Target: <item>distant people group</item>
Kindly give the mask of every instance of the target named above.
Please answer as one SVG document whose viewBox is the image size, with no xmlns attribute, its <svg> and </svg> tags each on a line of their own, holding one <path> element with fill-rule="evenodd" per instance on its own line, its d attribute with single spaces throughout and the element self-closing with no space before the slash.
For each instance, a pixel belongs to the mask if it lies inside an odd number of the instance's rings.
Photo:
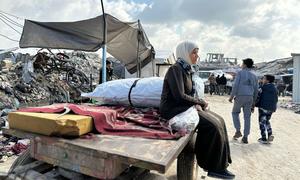
<svg viewBox="0 0 300 180">
<path fill-rule="evenodd" d="M 210 95 L 214 94 L 223 95 L 227 92 L 226 91 L 227 80 L 224 73 L 221 77 L 219 74 L 216 78 L 213 73 L 211 74 L 210 75 L 208 79 L 209 83 L 209 91 Z"/>
</svg>

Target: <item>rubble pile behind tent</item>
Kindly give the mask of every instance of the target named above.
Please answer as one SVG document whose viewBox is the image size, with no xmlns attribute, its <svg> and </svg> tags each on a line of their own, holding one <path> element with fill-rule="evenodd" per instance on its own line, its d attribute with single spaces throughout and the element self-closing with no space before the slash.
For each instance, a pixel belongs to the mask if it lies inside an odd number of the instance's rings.
<svg viewBox="0 0 300 180">
<path fill-rule="evenodd" d="M 19 104 L 44 103 L 65 102 L 69 99 L 71 102 L 75 99 L 80 97 L 80 92 L 76 89 L 69 87 L 60 73 L 54 71 L 50 75 L 44 76 L 43 74 L 34 72 L 30 74 L 31 78 L 30 82 L 26 83 L 22 77 L 24 64 L 28 59 L 22 60 L 12 64 L 9 68 L 4 67 L 0 72 L 0 111 L 5 108 L 13 109 L 18 108 Z M 96 81 L 98 77 L 100 65 L 100 60 L 97 54 L 93 53 L 85 54 L 81 52 L 74 52 L 70 54 L 70 60 L 76 64 L 76 68 L 80 70 L 85 73 L 87 77 L 90 77 L 90 73 L 92 73 L 93 80 Z"/>
<path fill-rule="evenodd" d="M 73 51 L 69 53 L 64 53 L 67 54 L 70 58 L 70 59 L 76 66 L 75 68 L 85 73 L 87 77 L 90 77 L 90 74 L 92 74 L 93 81 L 94 83 L 98 82 L 99 76 L 99 70 L 101 66 L 101 60 L 98 53 L 87 53 L 80 51 Z"/>
<path fill-rule="evenodd" d="M 19 58 L 10 58 L 0 59 L 0 127 L 7 126 L 7 116 L 9 112 L 14 111 L 21 106 L 34 106 L 42 104 L 49 104 L 59 102 L 72 102 L 80 98 L 80 91 L 69 86 L 65 81 L 62 74 L 54 71 L 50 74 L 46 76 L 40 72 L 35 71 L 30 74 L 30 82 L 26 83 L 23 78 L 25 63 L 32 60 L 32 56 L 18 53 L 13 56 Z M 78 51 L 64 53 L 70 57 L 70 60 L 75 64 L 75 68 L 85 73 L 88 78 L 92 74 L 94 84 L 97 83 L 99 77 L 100 59 L 97 53 L 86 53 Z M 1 129 L 0 131 L 0 163 L 5 162 L 7 158 L 23 151 L 28 147 L 28 140 L 21 140 L 15 137 L 5 137 L 1 135 Z"/>
</svg>

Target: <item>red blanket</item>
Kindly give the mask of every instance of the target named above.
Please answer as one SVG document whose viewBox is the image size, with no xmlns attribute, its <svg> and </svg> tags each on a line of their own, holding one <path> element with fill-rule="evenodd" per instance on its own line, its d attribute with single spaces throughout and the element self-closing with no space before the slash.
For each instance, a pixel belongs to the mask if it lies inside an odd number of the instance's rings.
<svg viewBox="0 0 300 180">
<path fill-rule="evenodd" d="M 87 105 L 65 104 L 54 104 L 54 105 L 39 107 L 33 107 L 20 109 L 19 111 L 26 112 L 33 112 L 56 113 L 60 113 L 64 111 L 66 107 L 70 109 L 75 114 L 91 116 L 93 118 L 95 127 L 98 132 L 103 134 L 112 135 L 128 136 L 149 138 L 160 139 L 176 139 L 184 135 L 181 133 L 174 133 L 169 129 L 168 129 L 167 125 L 159 121 L 159 115 L 157 110 L 148 108 L 144 109 L 133 108 L 129 107 L 117 106 L 91 106 Z"/>
</svg>

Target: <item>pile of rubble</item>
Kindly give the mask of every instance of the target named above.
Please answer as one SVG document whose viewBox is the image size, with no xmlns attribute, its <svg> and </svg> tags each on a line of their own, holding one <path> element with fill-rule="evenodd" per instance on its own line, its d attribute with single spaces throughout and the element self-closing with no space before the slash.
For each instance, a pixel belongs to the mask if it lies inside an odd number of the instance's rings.
<svg viewBox="0 0 300 180">
<path fill-rule="evenodd" d="M 17 55 L 11 57 L 19 57 L 17 58 L 10 58 L 0 59 L 0 127 L 8 126 L 8 122 L 7 118 L 9 112 L 14 111 L 20 107 L 25 106 L 33 106 L 65 102 L 79 102 L 82 100 L 80 96 L 82 91 L 86 90 L 89 91 L 99 83 L 99 74 L 101 66 L 99 55 L 95 53 L 87 53 L 76 51 L 72 52 L 64 52 L 65 55 L 69 56 L 68 62 L 69 60 L 74 67 L 74 68 L 84 73 L 92 83 L 85 87 L 76 88 L 72 87 L 67 83 L 66 76 L 66 72 L 51 71 L 50 74 L 34 69 L 33 62 L 33 57 L 28 54 L 24 55 L 17 54 Z M 12 156 L 17 155 L 26 150 L 29 145 L 29 140 L 25 139 L 19 139 L 15 137 L 11 137 L 3 136 L 0 128 L 0 163 L 4 162 Z"/>
<path fill-rule="evenodd" d="M 19 139 L 16 137 L 10 137 L 0 136 L 0 163 L 3 163 L 8 160 L 8 158 L 12 156 L 21 154 L 23 152 L 29 147 L 30 141 L 29 139 Z"/>
<path fill-rule="evenodd" d="M 96 84 L 98 83 L 99 79 L 99 75 L 101 64 L 101 59 L 99 58 L 99 54 L 95 53 L 87 53 L 79 51 L 74 51 L 70 53 L 64 53 L 70 57 L 70 59 L 76 66 L 75 68 L 87 74 L 85 75 L 90 78 L 90 75 L 92 75 L 93 83 Z"/>
<path fill-rule="evenodd" d="M 291 110 L 298 114 L 300 114 L 300 104 L 293 103 L 292 101 L 283 101 L 279 103 L 279 106 L 283 108 Z"/>
<path fill-rule="evenodd" d="M 12 109 L 17 108 L 21 104 L 43 103 L 50 102 L 48 103 L 61 102 L 71 102 L 77 99 L 80 95 L 80 90 L 70 87 L 66 82 L 62 74 L 54 71 L 46 76 L 44 74 L 35 72 L 30 72 L 30 81 L 24 79 L 24 69 L 26 68 L 25 63 L 31 60 L 26 59 L 25 61 L 19 61 L 14 64 L 2 61 L 2 69 L 0 72 L 0 110 L 6 108 Z M 90 73 L 92 74 L 93 80 L 95 84 L 99 76 L 100 60 L 97 54 L 94 53 L 90 54 L 85 54 L 81 52 L 74 52 L 69 54 L 70 56 L 70 60 L 73 61 L 76 66 L 76 68 L 87 74 L 85 75 L 90 78 Z"/>
<path fill-rule="evenodd" d="M 294 58 L 291 57 L 287 58 L 277 59 L 272 61 L 259 63 L 255 64 L 256 68 L 256 72 L 260 73 L 261 74 L 274 74 L 275 71 L 277 75 L 278 74 L 283 74 L 288 73 L 288 69 L 292 68 L 293 66 L 293 59 Z"/>
</svg>

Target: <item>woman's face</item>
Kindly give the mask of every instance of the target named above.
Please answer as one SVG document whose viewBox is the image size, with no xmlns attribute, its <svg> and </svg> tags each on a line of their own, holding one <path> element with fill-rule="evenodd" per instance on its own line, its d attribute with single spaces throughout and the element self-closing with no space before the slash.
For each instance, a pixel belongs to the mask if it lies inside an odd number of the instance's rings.
<svg viewBox="0 0 300 180">
<path fill-rule="evenodd" d="M 198 48 L 197 48 L 193 49 L 194 50 L 190 53 L 189 57 L 190 55 L 191 62 L 192 64 L 196 64 L 197 61 L 199 57 L 198 54 Z"/>
</svg>

